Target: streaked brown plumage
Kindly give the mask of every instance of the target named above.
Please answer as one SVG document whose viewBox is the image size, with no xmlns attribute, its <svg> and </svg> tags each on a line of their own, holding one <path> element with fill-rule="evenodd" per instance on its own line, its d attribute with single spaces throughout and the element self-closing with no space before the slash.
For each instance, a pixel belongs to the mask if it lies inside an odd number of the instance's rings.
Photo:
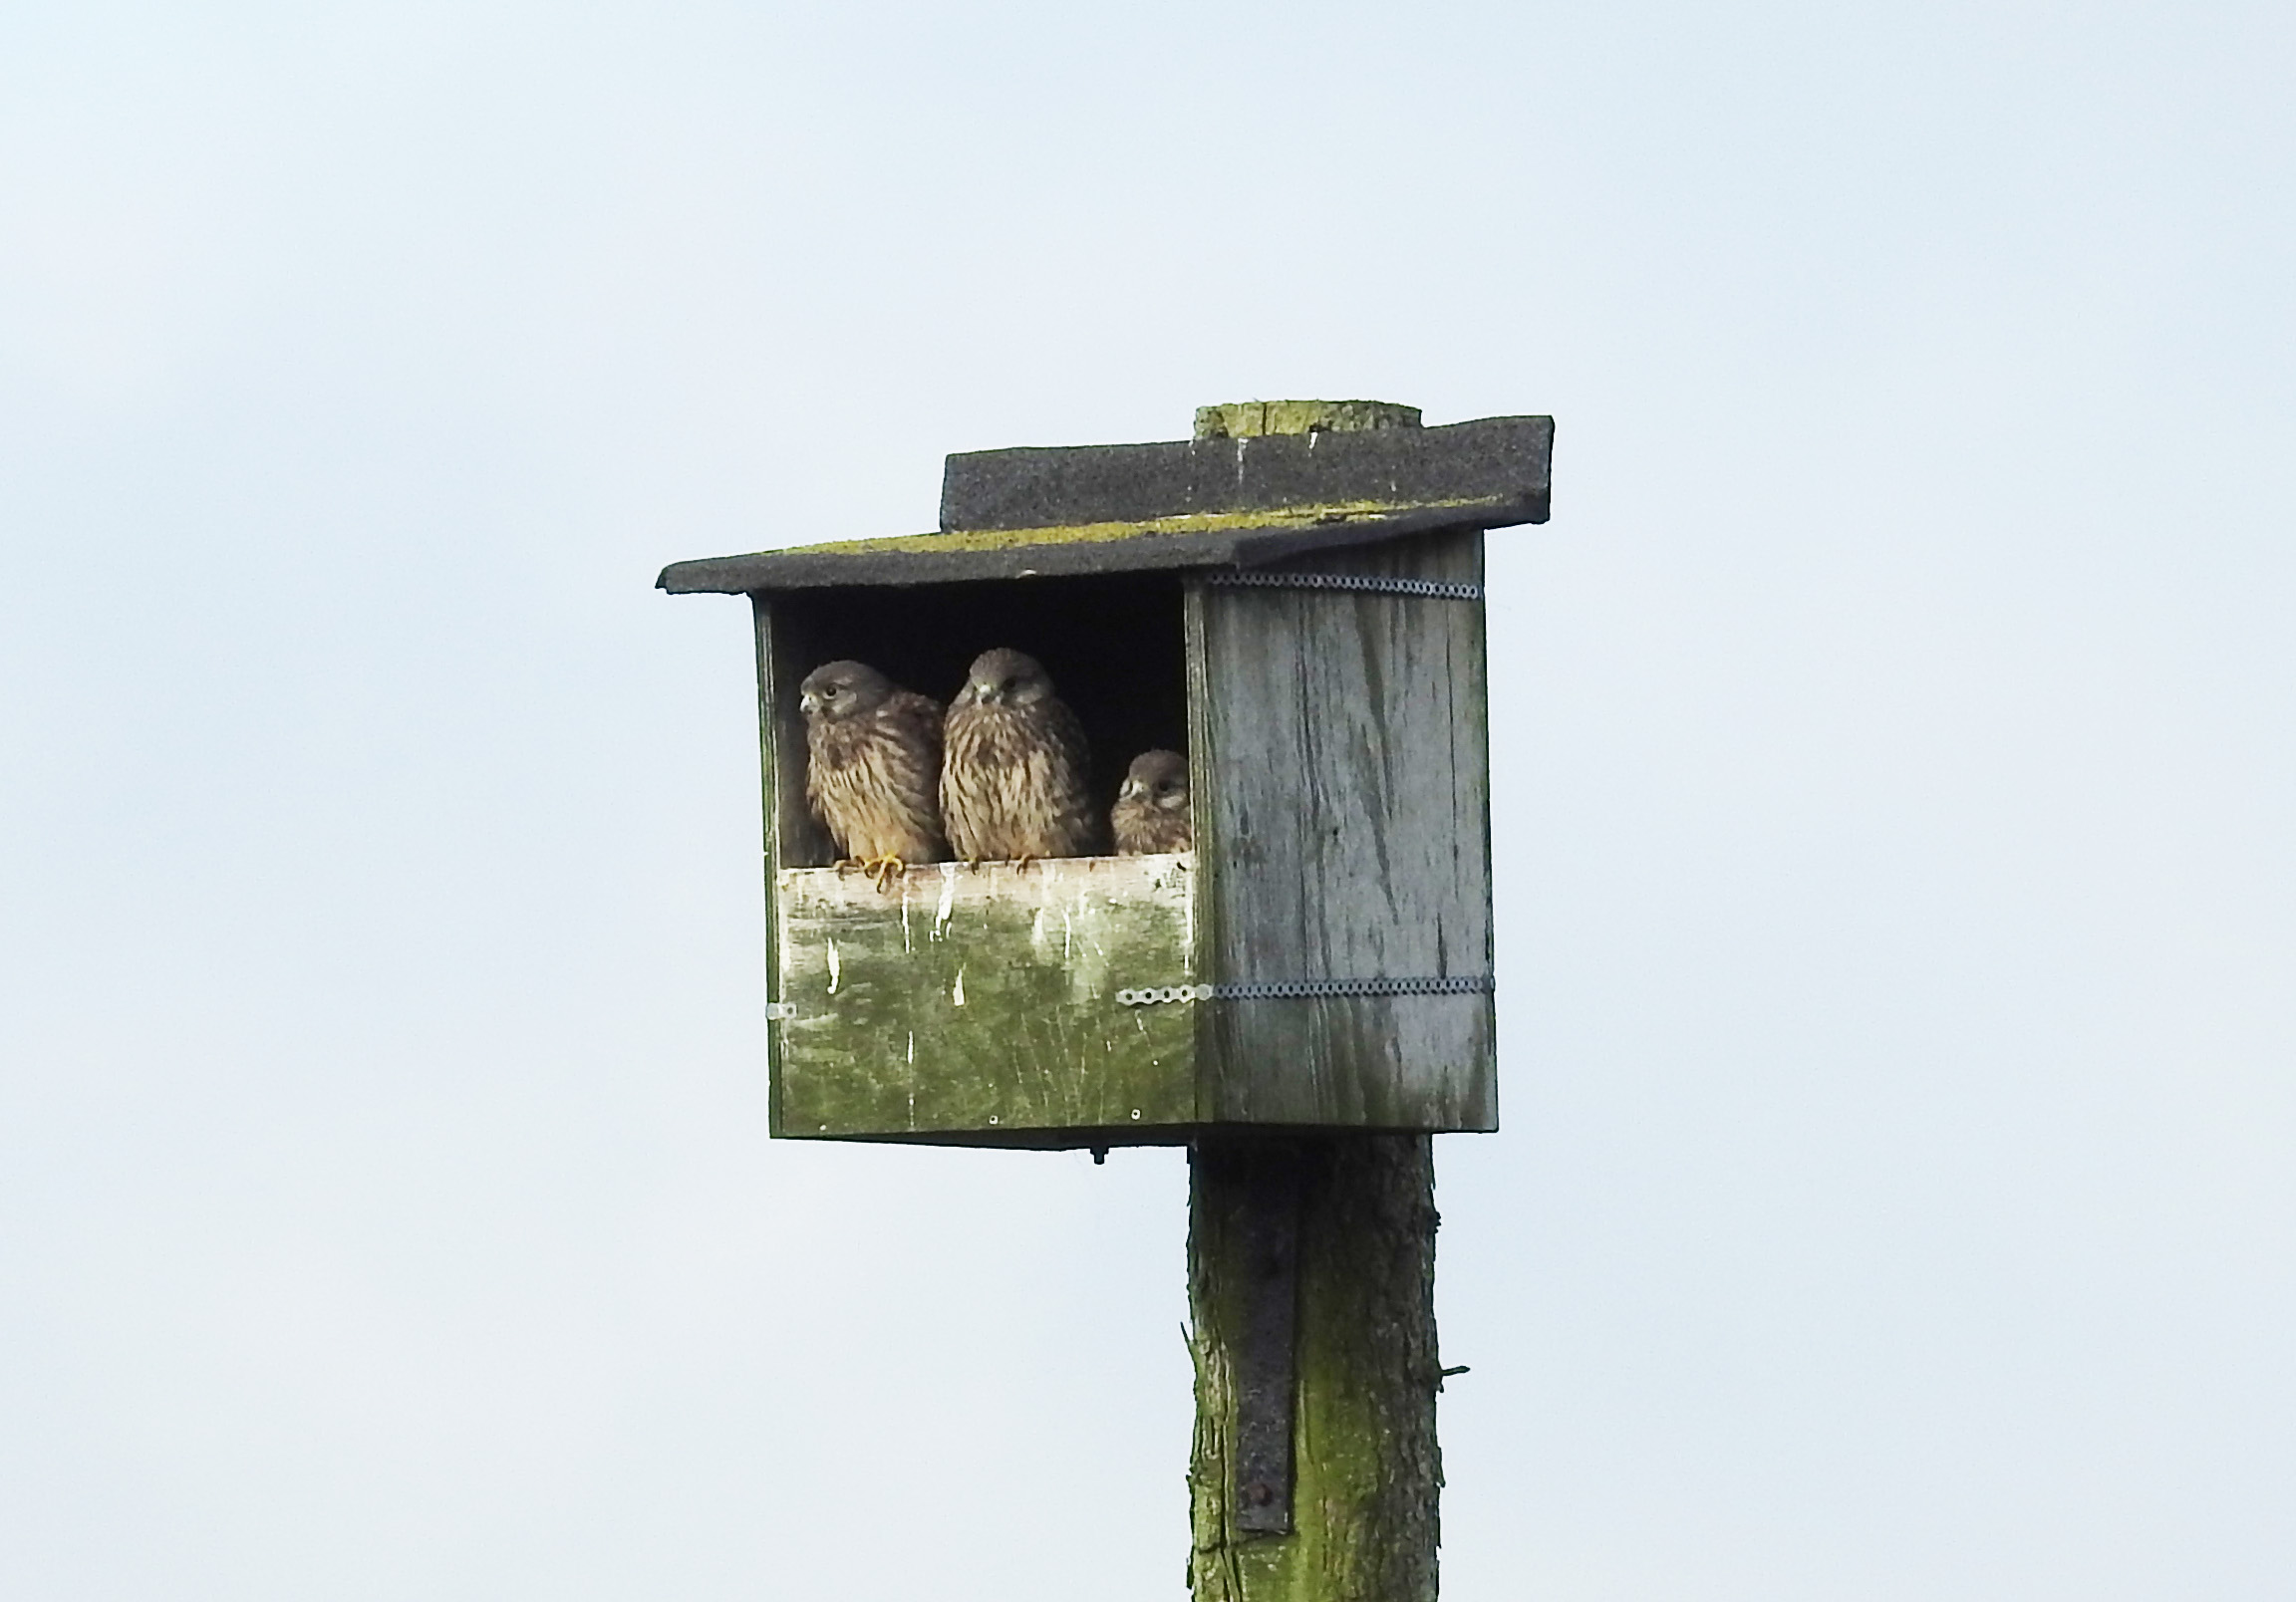
<svg viewBox="0 0 2296 1602">
<path fill-rule="evenodd" d="M 949 843 L 958 856 L 973 861 L 1062 857 L 1091 854 L 1099 825 L 1089 801 L 1089 751 L 1080 723 L 1056 694 L 1041 665 L 1019 652 L 1000 648 L 977 658 L 947 716 L 941 786 L 942 815 Z"/>
<path fill-rule="evenodd" d="M 1187 851 L 1192 841 L 1188 767 L 1184 756 L 1169 750 L 1157 749 L 1140 754 L 1131 764 L 1110 818 L 1117 855 L 1132 855 Z"/>
<path fill-rule="evenodd" d="M 807 728 L 806 800 L 846 857 L 888 869 L 904 864 L 943 861 L 949 855 L 938 812 L 943 708 L 929 697 L 897 686 L 875 669 L 856 661 L 836 661 L 817 668 L 801 682 L 799 703 Z"/>
</svg>

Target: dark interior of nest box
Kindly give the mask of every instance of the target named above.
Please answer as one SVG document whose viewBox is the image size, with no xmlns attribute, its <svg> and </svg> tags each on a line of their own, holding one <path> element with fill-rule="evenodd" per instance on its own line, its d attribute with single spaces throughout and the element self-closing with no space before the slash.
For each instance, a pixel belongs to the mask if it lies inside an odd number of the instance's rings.
<svg viewBox="0 0 2296 1602">
<path fill-rule="evenodd" d="M 962 687 L 971 663 L 984 651 L 1006 646 L 1041 662 L 1059 695 L 1079 717 L 1091 747 L 1093 795 L 1104 820 L 1133 757 L 1150 749 L 1188 750 L 1184 596 L 1179 576 L 1170 572 L 993 582 L 786 591 L 760 598 L 768 611 L 774 666 L 780 863 L 784 867 L 825 866 L 834 859 L 833 846 L 803 805 L 805 730 L 797 707 L 798 683 L 816 666 L 842 659 L 858 660 L 946 705 Z"/>
</svg>

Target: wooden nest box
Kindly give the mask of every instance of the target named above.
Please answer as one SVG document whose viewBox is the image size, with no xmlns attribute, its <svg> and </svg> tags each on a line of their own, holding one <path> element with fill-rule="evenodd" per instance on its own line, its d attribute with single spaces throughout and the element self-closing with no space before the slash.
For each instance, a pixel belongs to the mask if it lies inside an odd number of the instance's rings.
<svg viewBox="0 0 2296 1602">
<path fill-rule="evenodd" d="M 1552 418 L 1524 415 L 1421 428 L 1416 410 L 1371 402 L 1279 402 L 1204 408 L 1192 441 L 966 453 L 948 457 L 939 532 L 677 563 L 659 581 L 670 592 L 747 594 L 753 603 L 763 755 L 772 1134 L 789 1137 L 1039 1147 L 1176 1143 L 1210 1127 L 1471 1132 L 1496 1128 L 1482 541 L 1486 528 L 1547 520 Z M 833 845 L 807 810 L 798 681 L 820 663 L 853 658 L 946 702 L 979 653 L 1004 645 L 1034 656 L 1085 727 L 1103 817 L 1133 756 L 1162 746 L 1188 755 L 1194 850 L 1173 855 L 911 866 L 885 883 L 832 866 Z"/>
</svg>

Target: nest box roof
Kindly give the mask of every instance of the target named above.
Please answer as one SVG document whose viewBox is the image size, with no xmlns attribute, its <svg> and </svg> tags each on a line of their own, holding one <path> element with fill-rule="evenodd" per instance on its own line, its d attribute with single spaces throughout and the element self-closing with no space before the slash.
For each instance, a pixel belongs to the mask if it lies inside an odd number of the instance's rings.
<svg viewBox="0 0 2296 1602">
<path fill-rule="evenodd" d="M 1435 427 L 1393 426 L 1121 445 L 1010 449 L 955 454 L 947 457 L 939 532 L 827 544 L 676 563 L 663 571 L 657 585 L 672 593 L 735 593 L 1254 565 L 1320 548 L 1361 544 L 1440 527 L 1494 527 L 1548 520 L 1553 419 L 1544 415 L 1488 418 Z"/>
</svg>

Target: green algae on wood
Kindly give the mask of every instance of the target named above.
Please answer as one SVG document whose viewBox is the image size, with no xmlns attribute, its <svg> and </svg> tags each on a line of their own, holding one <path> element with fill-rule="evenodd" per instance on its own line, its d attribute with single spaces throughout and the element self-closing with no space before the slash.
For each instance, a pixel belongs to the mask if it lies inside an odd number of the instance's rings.
<svg viewBox="0 0 2296 1602">
<path fill-rule="evenodd" d="M 1224 403 L 1197 407 L 1193 433 L 1196 439 L 1245 438 L 1304 434 L 1321 431 L 1346 432 L 1398 427 L 1419 428 L 1423 420 L 1419 407 L 1374 400 L 1282 400 Z"/>
<path fill-rule="evenodd" d="M 1193 1541 L 1188 1575 L 1195 1602 L 1434 1602 L 1437 1588 L 1438 1500 L 1442 1477 L 1436 1431 L 1436 1395 L 1441 1379 L 1433 1312 L 1435 1216 L 1431 1140 L 1412 1135 L 1329 1135 L 1297 1138 L 1206 1137 L 1191 1152 L 1189 1344 L 1196 1372 L 1196 1427 L 1189 1476 Z M 1249 1260 L 1254 1164 L 1291 1161 L 1301 1166 L 1292 1527 L 1289 1534 L 1252 1534 L 1239 1529 L 1235 1492 L 1238 1386 L 1253 1264 Z"/>
<path fill-rule="evenodd" d="M 1122 1006 L 1118 990 L 1194 982 L 1192 859 L 1179 855 L 921 866 L 896 875 L 881 892 L 862 871 L 784 869 L 775 882 L 777 1136 L 882 1138 L 942 1134 L 1023 1137 L 1029 1132 L 1066 1132 L 1065 1143 L 1087 1143 L 1091 1129 L 1137 1131 L 1188 1123 L 1197 1116 L 1193 1007 L 1185 1004 Z"/>
<path fill-rule="evenodd" d="M 1441 501 L 1404 503 L 1363 500 L 1309 504 L 1278 510 L 1183 514 L 1153 518 L 1041 527 L 955 530 L 937 533 L 830 542 L 799 548 L 810 555 L 1003 550 L 1028 546 L 1112 542 L 1159 535 L 1292 529 L 1434 509 L 1456 509 L 1464 515 L 1501 505 L 1499 497 L 1468 497 Z"/>
</svg>

